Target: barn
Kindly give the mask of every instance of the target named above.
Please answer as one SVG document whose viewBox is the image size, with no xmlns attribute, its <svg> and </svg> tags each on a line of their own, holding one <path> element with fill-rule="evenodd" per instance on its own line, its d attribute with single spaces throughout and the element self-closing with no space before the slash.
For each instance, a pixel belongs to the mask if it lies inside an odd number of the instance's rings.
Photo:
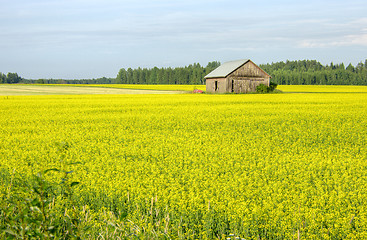
<svg viewBox="0 0 367 240">
<path fill-rule="evenodd" d="M 206 92 L 211 93 L 242 93 L 255 92 L 258 85 L 263 84 L 269 87 L 271 76 L 268 74 L 249 59 L 243 59 L 224 63 L 220 66 L 205 76 L 206 82 Z"/>
</svg>

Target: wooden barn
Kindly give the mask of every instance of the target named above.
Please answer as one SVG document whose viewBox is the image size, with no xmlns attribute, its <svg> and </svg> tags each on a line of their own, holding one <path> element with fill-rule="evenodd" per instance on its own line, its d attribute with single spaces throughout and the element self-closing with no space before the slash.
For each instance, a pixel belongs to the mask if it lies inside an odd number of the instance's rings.
<svg viewBox="0 0 367 240">
<path fill-rule="evenodd" d="M 206 81 L 206 92 L 211 93 L 242 93 L 255 92 L 258 85 L 263 84 L 269 87 L 271 76 L 268 74 L 249 59 L 240 60 L 227 62 L 223 64 L 211 72 L 205 77 Z"/>
</svg>

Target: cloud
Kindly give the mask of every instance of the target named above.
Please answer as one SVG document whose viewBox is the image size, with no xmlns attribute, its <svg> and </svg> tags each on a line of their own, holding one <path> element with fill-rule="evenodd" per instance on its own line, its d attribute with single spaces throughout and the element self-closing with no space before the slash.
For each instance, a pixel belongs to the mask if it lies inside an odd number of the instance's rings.
<svg viewBox="0 0 367 240">
<path fill-rule="evenodd" d="M 347 52 L 349 46 L 365 47 L 367 31 L 366 5 L 364 0 L 353 0 L 349 2 L 326 0 L 297 1 L 283 0 L 276 2 L 271 1 L 203 0 L 170 1 L 164 0 L 32 0 L 11 1 L 0 9 L 0 51 L 4 56 L 0 65 L 8 64 L 10 58 L 16 65 L 20 59 L 34 59 L 37 55 L 43 62 L 55 61 L 56 67 L 68 65 L 72 58 L 82 67 L 86 59 L 104 68 L 123 62 L 127 65 L 138 66 L 143 63 L 151 66 L 166 62 L 189 64 L 193 61 L 204 61 L 225 58 L 229 60 L 233 57 L 245 55 L 263 56 L 265 60 L 271 58 L 272 53 L 277 59 L 281 55 L 285 58 L 303 58 L 305 54 L 321 53 L 320 48 L 328 52 Z M 31 63 L 35 65 L 37 61 L 27 60 L 27 64 Z M 32 67 L 35 72 L 45 70 Z"/>
<path fill-rule="evenodd" d="M 366 26 L 367 24 L 367 18 L 358 18 L 358 19 L 351 21 L 351 24 L 361 26 L 365 25 L 363 26 Z"/>
<path fill-rule="evenodd" d="M 358 46 L 367 47 L 367 34 L 362 34 L 358 35 L 351 35 L 343 36 L 338 39 L 311 39 L 303 40 L 299 42 L 298 46 L 302 48 L 322 48 L 341 47 Z"/>
<path fill-rule="evenodd" d="M 365 27 L 367 23 L 367 18 L 359 18 L 348 21 L 341 24 L 334 24 L 326 23 L 327 28 L 326 28 L 324 33 L 319 35 L 318 38 L 307 37 L 298 41 L 298 47 L 305 48 L 320 48 L 343 47 L 349 47 L 356 46 L 367 47 L 367 28 Z"/>
</svg>

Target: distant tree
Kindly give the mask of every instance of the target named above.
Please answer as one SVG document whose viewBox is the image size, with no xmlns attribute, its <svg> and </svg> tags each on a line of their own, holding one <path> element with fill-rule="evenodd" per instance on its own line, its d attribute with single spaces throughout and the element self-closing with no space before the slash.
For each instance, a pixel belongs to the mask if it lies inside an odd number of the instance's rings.
<svg viewBox="0 0 367 240">
<path fill-rule="evenodd" d="M 338 69 L 345 70 L 345 68 L 344 63 L 342 63 L 338 65 Z"/>
<path fill-rule="evenodd" d="M 141 70 L 141 78 L 140 76 L 141 80 L 141 84 L 147 84 L 148 78 L 149 76 L 148 69 L 144 68 Z"/>
<path fill-rule="evenodd" d="M 357 73 L 362 72 L 364 68 L 364 66 L 362 62 L 359 62 L 356 67 L 355 69 Z"/>
<path fill-rule="evenodd" d="M 155 68 L 151 69 L 150 74 L 148 80 L 148 84 L 157 84 L 158 73 L 159 69 L 157 67 L 153 67 Z"/>
<path fill-rule="evenodd" d="M 6 83 L 6 75 L 0 72 L 0 83 Z"/>
<path fill-rule="evenodd" d="M 163 79 L 164 69 L 162 68 L 158 70 L 157 77 L 157 84 L 164 84 Z"/>
<path fill-rule="evenodd" d="M 129 84 L 132 84 L 133 82 L 133 70 L 130 68 L 128 68 L 127 73 L 127 82 L 125 83 Z"/>
<path fill-rule="evenodd" d="M 205 70 L 206 70 L 205 73 L 208 74 L 215 69 L 221 65 L 219 61 L 211 61 L 213 62 L 209 62 L 206 67 Z"/>
<path fill-rule="evenodd" d="M 355 69 L 351 63 L 347 66 L 346 70 L 353 72 L 355 71 Z"/>
<path fill-rule="evenodd" d="M 136 71 L 135 69 L 132 73 L 132 82 L 130 83 L 134 84 L 138 84 L 140 83 L 139 74 L 140 76 L 140 71 L 138 68 Z"/>
<path fill-rule="evenodd" d="M 43 79 L 40 79 L 36 80 L 36 83 L 39 84 L 44 84 L 45 82 L 45 80 Z"/>
<path fill-rule="evenodd" d="M 7 83 L 19 83 L 22 79 L 23 78 L 19 77 L 17 73 L 10 73 L 10 71 L 7 75 L 6 80 Z"/>
<path fill-rule="evenodd" d="M 261 65 L 259 66 L 272 76 L 272 81 L 273 81 L 279 84 L 330 84 L 344 84 L 366 85 L 367 79 L 367 73 L 363 63 L 358 64 L 355 69 L 351 63 L 346 69 L 343 63 L 339 64 L 334 64 L 331 62 L 329 67 L 328 65 L 324 66 L 315 60 L 303 60 L 301 61 L 287 61 L 286 63 L 282 62 Z"/>
<path fill-rule="evenodd" d="M 60 80 L 57 80 L 57 84 L 67 84 L 67 81 L 62 79 L 58 79 Z"/>
<path fill-rule="evenodd" d="M 120 70 L 115 80 L 115 83 L 120 84 L 126 84 L 127 82 L 127 71 L 124 68 L 120 69 Z"/>
</svg>

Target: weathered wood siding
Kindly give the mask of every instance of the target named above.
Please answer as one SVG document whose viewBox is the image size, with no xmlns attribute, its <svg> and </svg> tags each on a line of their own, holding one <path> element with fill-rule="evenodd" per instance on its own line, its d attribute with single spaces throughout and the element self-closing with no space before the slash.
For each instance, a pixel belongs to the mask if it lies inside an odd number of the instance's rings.
<svg viewBox="0 0 367 240">
<path fill-rule="evenodd" d="M 269 76 L 260 68 L 251 61 L 248 61 L 247 63 L 242 66 L 232 73 L 231 72 L 230 76 L 235 77 L 250 77 L 265 78 L 269 78 Z"/>
<path fill-rule="evenodd" d="M 258 85 L 263 84 L 269 87 L 270 81 L 269 76 L 260 68 L 251 61 L 248 62 L 236 70 L 227 77 L 227 86 L 228 92 L 240 93 L 244 93 L 255 92 Z"/>
<path fill-rule="evenodd" d="M 261 84 L 268 85 L 269 83 L 267 82 L 270 82 L 263 79 L 253 78 L 249 78 L 243 79 L 245 78 L 239 79 L 229 77 L 227 81 L 227 86 L 228 92 L 239 93 L 245 93 L 254 92 L 256 91 L 256 87 L 260 85 Z M 232 85 L 233 83 L 233 87 Z"/>
<path fill-rule="evenodd" d="M 206 92 L 211 93 L 226 93 L 227 91 L 227 79 L 225 78 L 209 78 L 211 79 L 206 79 Z M 218 83 L 215 83 L 216 82 Z"/>
</svg>

